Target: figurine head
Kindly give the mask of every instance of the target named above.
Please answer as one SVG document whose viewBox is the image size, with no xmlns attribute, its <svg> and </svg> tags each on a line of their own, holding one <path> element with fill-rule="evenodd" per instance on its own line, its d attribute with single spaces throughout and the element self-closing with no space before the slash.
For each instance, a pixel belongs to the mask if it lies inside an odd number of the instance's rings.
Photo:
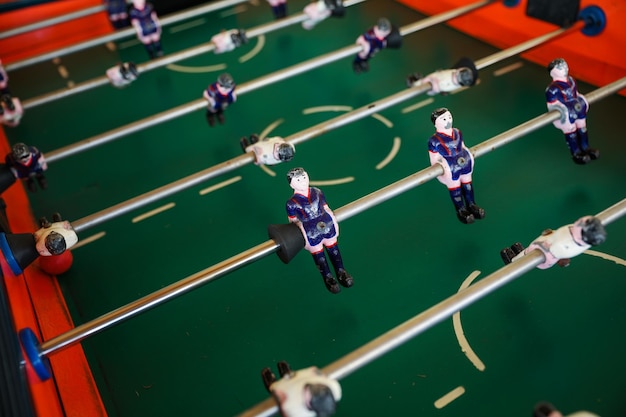
<svg viewBox="0 0 626 417">
<path fill-rule="evenodd" d="M 143 9 L 145 6 L 146 1 L 144 0 L 132 0 L 133 6 L 138 9 Z"/>
<path fill-rule="evenodd" d="M 52 230 L 45 238 L 45 246 L 48 251 L 51 255 L 59 255 L 63 253 L 67 248 L 65 239 L 63 235 Z"/>
<path fill-rule="evenodd" d="M 12 148 L 12 153 L 13 159 L 17 162 L 21 164 L 26 164 L 30 161 L 31 157 L 31 153 L 29 147 L 23 143 L 16 143 Z"/>
<path fill-rule="evenodd" d="M 600 220 L 595 217 L 591 216 L 585 216 L 577 221 L 574 225 L 574 227 L 580 227 L 580 232 L 582 240 L 587 244 L 594 246 L 601 244 L 606 240 L 607 233 L 603 225 Z"/>
<path fill-rule="evenodd" d="M 275 150 L 276 154 L 275 156 L 281 161 L 284 162 L 290 161 L 293 157 L 295 153 L 295 149 L 292 144 L 288 143 L 282 143 L 277 146 Z"/>
<path fill-rule="evenodd" d="M 562 415 L 551 403 L 543 402 L 536 405 L 533 411 L 533 417 L 562 417 Z"/>
<path fill-rule="evenodd" d="M 305 389 L 309 394 L 304 398 L 308 398 L 308 408 L 316 412 L 317 417 L 328 417 L 334 414 L 336 410 L 336 403 L 331 390 L 328 386 L 321 384 L 306 384 Z"/>
<path fill-rule="evenodd" d="M 234 81 L 232 77 L 229 73 L 223 73 L 218 76 L 217 83 L 219 88 L 220 87 L 223 89 L 228 90 L 232 89 L 235 85 Z"/>
<path fill-rule="evenodd" d="M 309 187 L 309 179 L 308 174 L 303 168 L 299 167 L 298 168 L 294 168 L 288 171 L 287 176 L 288 182 L 292 189 L 296 191 L 306 191 Z"/>
<path fill-rule="evenodd" d="M 435 126 L 437 131 L 441 130 L 450 129 L 452 126 L 453 119 L 450 111 L 446 108 L 438 108 L 431 113 L 431 120 Z"/>
<path fill-rule="evenodd" d="M 386 18 L 380 18 L 377 22 L 376 26 L 374 27 L 374 31 L 377 37 L 382 38 L 383 38 L 390 34 L 391 32 L 392 27 L 390 21 Z"/>
<path fill-rule="evenodd" d="M 562 58 L 557 58 L 550 62 L 547 68 L 549 73 L 551 77 L 556 78 L 564 78 L 568 76 L 569 70 L 567 62 Z"/>
</svg>

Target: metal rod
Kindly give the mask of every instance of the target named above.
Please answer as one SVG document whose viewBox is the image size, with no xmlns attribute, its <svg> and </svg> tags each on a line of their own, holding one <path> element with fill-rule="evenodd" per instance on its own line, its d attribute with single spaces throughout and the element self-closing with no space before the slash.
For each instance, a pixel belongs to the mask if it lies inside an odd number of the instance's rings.
<svg viewBox="0 0 626 417">
<path fill-rule="evenodd" d="M 126 29 L 120 30 L 112 34 L 103 36 L 84 42 L 43 54 L 31 58 L 5 65 L 6 71 L 11 71 L 48 60 L 100 45 L 127 37 L 135 36 L 135 29 L 131 27 Z M 198 17 L 198 15 L 222 9 L 227 7 L 246 2 L 248 0 L 222 0 L 217 2 L 188 9 L 184 11 L 172 14 L 160 19 L 161 26 L 165 26 L 190 18 Z"/>
<path fill-rule="evenodd" d="M 186 189 L 254 162 L 254 156 L 250 153 L 232 159 L 138 196 L 72 222 L 74 229 L 80 232 L 116 217 Z M 404 90 L 386 98 L 326 121 L 285 138 L 289 142 L 296 144 L 306 141 L 335 129 L 422 94 L 430 89 L 430 83 L 422 86 Z M 443 174 L 442 168 L 438 165 L 429 167 L 368 196 L 368 201 L 357 201 L 344 207 L 346 218 L 366 209 L 367 205 L 376 205 L 405 191 Z M 560 116 L 556 110 L 537 117 L 471 148 L 472 154 L 477 157 L 494 150 L 555 120 Z M 585 95 L 591 104 L 626 87 L 626 77 L 625 77 Z"/>
<path fill-rule="evenodd" d="M 44 20 L 38 22 L 13 29 L 2 32 L 0 32 L 0 39 L 3 39 L 14 36 L 31 31 L 43 28 L 75 19 L 91 15 L 105 10 L 105 5 L 98 5 L 67 14 Z"/>
<path fill-rule="evenodd" d="M 50 152 L 45 152 L 46 160 L 50 163 L 68 156 L 76 154 L 146 128 L 174 119 L 205 107 L 207 103 L 202 98 L 138 121 Z M 239 85 L 237 89 L 238 95 L 242 95 L 253 90 L 324 65 L 357 53 L 363 48 L 355 44 L 312 59 L 245 83 Z M 472 8 L 468 6 L 462 8 L 464 12 L 483 6 L 491 2 L 481 1 L 474 4 Z M 437 24 L 440 20 L 437 15 L 423 20 L 428 21 L 428 25 Z M 411 30 L 415 27 L 415 23 L 401 28 L 400 32 Z M 449 17 L 453 12 L 446 12 Z M 426 27 L 423 23 L 419 27 Z M 453 16 L 459 16 L 458 12 Z"/>
<path fill-rule="evenodd" d="M 24 109 L 28 109 L 95 88 L 109 83 L 107 76 L 102 76 L 78 84 L 70 88 L 66 88 L 62 89 L 23 101 L 22 105 Z M 215 45 L 211 41 L 197 46 L 156 59 L 147 62 L 137 66 L 138 73 L 141 73 L 166 66 L 183 60 L 210 52 L 215 49 Z M 303 12 L 298 14 L 266 24 L 251 29 L 246 31 L 246 35 L 249 39 L 278 30 L 285 27 L 299 23 L 307 19 L 307 17 Z M 344 4 L 347 7 L 366 1 L 364 0 L 347 0 Z M 241 94 L 240 88 L 237 93 Z"/>
<path fill-rule="evenodd" d="M 407 342 L 418 335 L 440 323 L 451 316 L 531 270 L 545 261 L 545 254 L 536 248 L 514 262 L 499 269 L 488 276 L 427 309 L 412 318 L 325 367 L 322 371 L 334 379 L 340 379 L 347 376 L 385 354 Z M 262 402 L 238 415 L 238 417 L 264 417 L 272 415 L 279 411 L 274 399 L 270 398 Z M 607 223 L 620 217 L 626 213 L 626 198 L 620 202 L 596 215 L 600 220 L 605 219 Z"/>
<path fill-rule="evenodd" d="M 87 337 L 159 305 L 176 297 L 217 279 L 226 274 L 264 257 L 276 251 L 278 247 L 276 243 L 270 240 L 197 273 L 150 294 L 77 327 L 41 344 L 41 354 L 46 355 L 75 343 Z"/>
<path fill-rule="evenodd" d="M 77 327 L 46 342 L 41 345 L 41 354 L 46 355 L 75 343 L 87 337 L 187 292 L 263 257 L 275 252 L 279 247 L 273 240 L 269 240 L 202 271 L 104 315 Z M 421 171 L 347 205 L 342 207 L 335 211 L 338 220 L 347 219 L 353 215 L 372 207 L 439 175 L 443 174 L 443 168 L 432 166 Z M 624 214 L 626 210 L 626 198 L 618 205 L 613 206 L 599 216 L 601 220 L 609 222 Z M 592 99 L 607 96 L 603 92 L 593 95 L 587 95 Z"/>
</svg>

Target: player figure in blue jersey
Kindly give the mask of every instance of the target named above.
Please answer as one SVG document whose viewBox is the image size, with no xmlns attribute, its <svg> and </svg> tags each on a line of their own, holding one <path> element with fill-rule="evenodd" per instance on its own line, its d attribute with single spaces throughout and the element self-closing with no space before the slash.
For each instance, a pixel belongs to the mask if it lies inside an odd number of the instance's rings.
<svg viewBox="0 0 626 417">
<path fill-rule="evenodd" d="M 287 174 L 287 179 L 294 192 L 292 196 L 286 203 L 286 209 L 289 221 L 296 224 L 300 229 L 305 240 L 305 249 L 311 253 L 321 275 L 328 290 L 333 293 L 338 293 L 341 289 L 337 281 L 346 288 L 353 286 L 353 277 L 345 270 L 337 241 L 339 234 L 339 226 L 334 214 L 329 207 L 321 190 L 315 187 L 310 187 L 308 173 L 302 168 L 293 168 Z M 328 252 L 329 257 L 337 275 L 337 280 L 333 276 L 328 265 L 324 249 Z"/>
<path fill-rule="evenodd" d="M 220 124 L 224 123 L 223 111 L 231 104 L 238 100 L 235 91 L 236 85 L 231 75 L 227 73 L 222 73 L 214 83 L 210 84 L 203 94 L 203 96 L 208 102 L 207 106 L 206 117 L 208 123 L 212 128 L 215 124 L 216 116 Z"/>
<path fill-rule="evenodd" d="M 363 48 L 356 56 L 353 61 L 353 69 L 355 73 L 367 72 L 369 69 L 369 59 L 376 55 L 379 51 L 387 47 L 392 48 L 399 48 L 401 45 L 401 36 L 398 30 L 392 26 L 389 20 L 385 18 L 380 18 L 376 25 L 357 38 L 356 43 Z"/>
<path fill-rule="evenodd" d="M 125 0 L 104 0 L 104 2 L 109 19 L 112 25 L 116 29 L 120 29 L 129 26 L 128 13 L 128 8 L 127 4 Z"/>
<path fill-rule="evenodd" d="M 144 0 L 133 0 L 133 5 L 130 9 L 130 20 L 137 33 L 138 38 L 144 46 L 151 59 L 162 56 L 163 54 L 160 39 L 162 30 L 160 22 L 152 4 L 148 3 Z"/>
<path fill-rule="evenodd" d="M 472 179 L 474 160 L 473 156 L 465 145 L 460 130 L 452 127 L 453 118 L 448 108 L 440 108 L 433 111 L 431 115 L 431 120 L 435 126 L 436 132 L 428 141 L 429 158 L 432 165 L 439 164 L 444 168 L 444 174 L 438 177 L 439 181 L 447 186 L 459 220 L 466 224 L 473 223 L 475 219 L 484 219 L 485 211 L 475 203 Z"/>
<path fill-rule="evenodd" d="M 553 81 L 546 89 L 545 93 L 548 110 L 558 110 L 561 114 L 561 118 L 552 124 L 563 132 L 574 162 L 578 164 L 586 164 L 592 160 L 598 159 L 600 154 L 599 150 L 590 148 L 586 124 L 586 117 L 589 105 L 585 97 L 578 92 L 575 80 L 569 74 L 569 68 L 564 58 L 557 58 L 550 62 L 548 70 Z"/>
<path fill-rule="evenodd" d="M 47 181 L 43 173 L 47 168 L 47 163 L 42 153 L 35 146 L 28 146 L 23 143 L 17 143 L 12 148 L 12 152 L 6 155 L 5 162 L 17 179 L 21 179 L 25 181 L 28 189 L 32 192 L 38 191 L 35 184 L 35 179 L 42 189 L 47 189 Z"/>
</svg>

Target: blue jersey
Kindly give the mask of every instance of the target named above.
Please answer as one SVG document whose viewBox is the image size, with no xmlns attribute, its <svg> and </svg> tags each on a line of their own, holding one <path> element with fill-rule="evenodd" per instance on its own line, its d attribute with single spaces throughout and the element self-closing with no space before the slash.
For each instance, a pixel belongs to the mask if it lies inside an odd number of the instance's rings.
<svg viewBox="0 0 626 417">
<path fill-rule="evenodd" d="M 310 246 L 315 246 L 321 243 L 323 239 L 329 239 L 337 236 L 337 232 L 334 225 L 333 219 L 330 215 L 324 208 L 326 201 L 324 195 L 321 190 L 315 187 L 310 187 L 308 196 L 296 193 L 287 201 L 286 206 L 287 215 L 291 219 L 295 218 L 302 223 L 306 234 L 306 238 Z"/>
<path fill-rule="evenodd" d="M 235 98 L 233 93 L 234 91 L 234 87 L 226 94 L 222 94 L 219 90 L 217 86 L 217 81 L 208 86 L 206 91 L 209 96 L 215 100 L 215 104 L 213 108 L 215 110 L 222 110 L 224 104 L 230 104 L 234 102 Z"/>
<path fill-rule="evenodd" d="M 154 6 L 150 3 L 146 3 L 144 8 L 140 10 L 134 7 L 130 8 L 130 14 L 129 14 L 131 22 L 135 20 L 139 22 L 141 29 L 142 35 L 146 36 L 157 32 L 158 30 L 157 22 L 151 16 L 154 11 Z"/>
<path fill-rule="evenodd" d="M 367 31 L 367 32 L 363 34 L 364 39 L 369 43 L 370 49 L 368 53 L 367 58 L 368 59 L 374 56 L 378 52 L 386 47 L 386 39 L 380 39 L 375 35 L 373 27 Z"/>
<path fill-rule="evenodd" d="M 16 174 L 17 178 L 28 178 L 32 174 L 41 174 L 44 170 L 39 161 L 41 157 L 41 153 L 36 147 L 30 146 L 29 149 L 31 154 L 31 158 L 29 163 L 25 165 L 18 162 L 14 158 L 12 153 L 10 153 L 6 156 L 5 161 L 6 165 L 13 169 Z"/>
<path fill-rule="evenodd" d="M 105 4 L 107 11 L 108 15 L 126 14 L 127 12 L 127 5 L 125 0 L 105 0 Z"/>
<path fill-rule="evenodd" d="M 472 173 L 472 166 L 471 157 L 467 149 L 463 147 L 462 135 L 459 129 L 453 127 L 453 135 L 451 136 L 441 132 L 437 132 L 429 139 L 428 146 L 429 151 L 440 154 L 447 162 L 451 171 L 453 180 L 458 180 L 460 175 Z"/>
<path fill-rule="evenodd" d="M 573 78 L 570 75 L 567 82 L 559 81 L 553 81 L 546 89 L 545 94 L 548 105 L 552 103 L 560 102 L 567 107 L 570 123 L 572 123 L 578 119 L 584 119 L 586 116 L 588 108 L 587 104 L 583 98 L 578 95 L 576 84 Z"/>
</svg>

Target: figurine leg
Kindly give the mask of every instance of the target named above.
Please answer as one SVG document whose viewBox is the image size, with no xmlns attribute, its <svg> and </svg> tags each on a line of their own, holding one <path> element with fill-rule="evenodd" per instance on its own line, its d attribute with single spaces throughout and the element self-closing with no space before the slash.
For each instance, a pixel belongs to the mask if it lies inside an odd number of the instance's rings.
<svg viewBox="0 0 626 417">
<path fill-rule="evenodd" d="M 211 127 L 215 126 L 215 113 L 214 113 L 207 109 L 206 114 L 206 118 L 207 122 Z"/>
<path fill-rule="evenodd" d="M 36 192 L 37 190 L 34 179 L 31 177 L 29 177 L 26 181 L 27 188 L 32 192 Z"/>
<path fill-rule="evenodd" d="M 161 43 L 160 41 L 156 41 L 152 43 L 154 49 L 154 53 L 156 57 L 162 57 L 163 55 L 163 53 Z"/>
<path fill-rule="evenodd" d="M 144 48 L 145 48 L 148 54 L 150 59 L 154 59 L 155 57 L 154 51 L 151 43 L 147 43 L 149 44 L 144 44 Z"/>
<path fill-rule="evenodd" d="M 353 63 L 353 68 L 354 72 L 358 74 L 358 73 L 365 72 L 369 71 L 369 64 L 367 60 L 361 58 L 357 55 L 354 60 Z"/>
<path fill-rule="evenodd" d="M 223 113 L 223 109 L 219 109 L 216 114 L 217 116 L 218 122 L 221 124 L 223 124 L 225 119 L 224 118 Z"/>
<path fill-rule="evenodd" d="M 347 288 L 351 287 L 353 285 L 354 281 L 351 275 L 345 270 L 339 248 L 337 244 L 326 248 L 328 252 L 329 256 L 337 275 L 337 279 L 341 285 Z"/>
<path fill-rule="evenodd" d="M 36 177 L 37 181 L 42 190 L 48 189 L 47 188 L 48 184 L 47 185 L 47 180 L 43 174 L 40 173 L 36 175 Z"/>
<path fill-rule="evenodd" d="M 264 368 L 261 373 L 262 378 L 264 385 L 268 392 L 272 392 L 270 391 L 270 387 L 275 381 L 276 383 L 276 378 L 274 374 L 272 372 L 270 368 Z"/>
<path fill-rule="evenodd" d="M 475 219 L 483 219 L 485 216 L 485 211 L 475 203 L 473 189 L 471 181 L 470 183 L 466 183 L 462 184 L 461 189 L 462 187 L 462 193 L 467 207 Z"/>
<path fill-rule="evenodd" d="M 587 164 L 591 158 L 586 154 L 583 151 L 580 147 L 578 139 L 578 134 L 577 131 L 565 134 L 565 138 L 571 153 L 573 161 L 577 164 Z"/>
<path fill-rule="evenodd" d="M 322 251 L 312 254 L 315 262 L 324 280 L 325 285 L 328 290 L 332 293 L 339 293 L 341 289 L 337 282 L 330 272 L 324 251 Z"/>
<path fill-rule="evenodd" d="M 277 364 L 279 374 L 281 378 L 285 376 L 285 375 L 289 375 L 291 372 L 291 370 L 289 364 L 285 361 L 279 361 Z"/>
<path fill-rule="evenodd" d="M 577 130 L 578 139 L 579 139 L 581 151 L 590 157 L 591 160 L 595 160 L 599 158 L 600 154 L 599 150 L 589 147 L 589 143 L 587 129 L 584 127 Z"/>
<path fill-rule="evenodd" d="M 465 206 L 463 202 L 463 198 L 461 188 L 459 187 L 453 189 L 449 189 L 450 196 L 457 212 L 457 216 L 460 221 L 465 224 L 470 224 L 474 222 L 474 217 L 472 213 Z"/>
<path fill-rule="evenodd" d="M 10 111 L 15 111 L 15 107 L 11 95 L 7 93 L 4 93 L 2 96 L 2 100 L 6 106 Z"/>
</svg>

